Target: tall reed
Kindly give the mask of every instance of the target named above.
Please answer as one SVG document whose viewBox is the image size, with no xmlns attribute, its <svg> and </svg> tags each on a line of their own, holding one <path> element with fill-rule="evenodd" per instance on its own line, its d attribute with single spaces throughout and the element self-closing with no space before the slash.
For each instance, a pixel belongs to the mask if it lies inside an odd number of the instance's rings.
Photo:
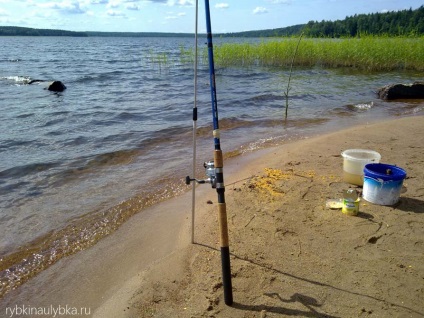
<svg viewBox="0 0 424 318">
<path fill-rule="evenodd" d="M 326 39 L 303 39 L 301 49 L 298 50 L 294 66 L 320 66 L 329 68 L 348 67 L 372 71 L 409 70 L 424 71 L 424 38 L 378 37 L 369 36 L 358 38 Z M 250 66 L 254 65 L 267 66 L 290 66 L 292 61 L 292 54 L 295 50 L 298 40 L 294 38 L 280 38 L 282 39 L 265 40 L 259 43 L 225 43 L 215 47 L 215 62 L 219 67 L 236 66 Z"/>
<path fill-rule="evenodd" d="M 292 62 L 291 62 L 289 75 L 287 87 L 286 91 L 284 92 L 285 96 L 285 103 L 286 101 L 285 110 L 285 120 L 287 120 L 288 112 L 288 108 L 289 104 L 288 102 L 290 87 L 291 78 L 292 74 L 293 67 L 296 56 L 298 52 L 300 42 L 303 36 L 303 33 L 302 33 L 299 38 L 297 45 L 292 57 Z"/>
</svg>

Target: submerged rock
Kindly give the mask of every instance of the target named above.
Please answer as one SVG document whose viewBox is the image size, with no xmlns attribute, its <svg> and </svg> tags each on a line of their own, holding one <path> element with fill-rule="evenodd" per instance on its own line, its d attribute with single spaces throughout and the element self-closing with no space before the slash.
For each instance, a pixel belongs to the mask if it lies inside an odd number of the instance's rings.
<svg viewBox="0 0 424 318">
<path fill-rule="evenodd" d="M 59 92 L 65 91 L 66 87 L 61 81 L 54 81 L 50 83 L 46 89 L 50 91 Z"/>
<path fill-rule="evenodd" d="M 385 86 L 381 88 L 377 91 L 378 97 L 385 100 L 406 99 L 424 99 L 424 82 L 416 82 L 412 84 L 394 84 Z"/>
<path fill-rule="evenodd" d="M 50 91 L 59 92 L 65 91 L 66 87 L 61 81 L 52 81 L 54 82 L 49 82 L 48 86 L 44 88 Z M 29 81 L 25 83 L 29 85 L 34 84 L 38 84 L 43 82 L 47 82 L 49 81 L 39 79 L 35 79 L 33 80 L 29 80 Z"/>
</svg>

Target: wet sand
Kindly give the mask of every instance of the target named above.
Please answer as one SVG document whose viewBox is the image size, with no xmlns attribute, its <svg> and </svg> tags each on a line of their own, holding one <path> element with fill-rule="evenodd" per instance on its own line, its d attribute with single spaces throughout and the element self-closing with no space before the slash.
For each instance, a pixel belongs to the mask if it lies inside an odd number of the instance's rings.
<svg viewBox="0 0 424 318">
<path fill-rule="evenodd" d="M 224 166 L 233 281 L 234 305 L 230 307 L 224 304 L 221 277 L 216 191 L 205 185 L 197 187 L 195 244 L 191 244 L 191 191 L 149 208 L 133 217 L 114 233 L 88 249 L 61 260 L 0 300 L 0 311 L 3 315 L 7 307 L 24 306 L 42 307 L 67 305 L 78 308 L 89 308 L 93 317 L 281 317 L 297 315 L 307 317 L 424 317 L 424 189 L 423 185 L 424 173 L 424 116 L 416 116 L 353 128 L 287 144 L 230 159 Z M 343 182 L 341 150 L 359 148 L 377 150 L 382 156 L 381 162 L 395 164 L 405 169 L 408 174 L 399 203 L 390 207 L 361 201 L 359 216 L 346 216 L 339 210 L 328 209 L 325 205 L 327 199 L 340 198 L 349 185 Z"/>
</svg>

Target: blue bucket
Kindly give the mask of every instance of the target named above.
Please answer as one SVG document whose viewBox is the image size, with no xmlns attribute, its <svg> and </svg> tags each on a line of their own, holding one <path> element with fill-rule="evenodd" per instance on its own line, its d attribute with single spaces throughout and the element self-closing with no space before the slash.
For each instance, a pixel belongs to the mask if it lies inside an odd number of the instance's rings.
<svg viewBox="0 0 424 318">
<path fill-rule="evenodd" d="M 363 199 L 370 202 L 381 205 L 393 205 L 398 202 L 403 183 L 406 176 L 405 170 L 396 166 L 385 164 L 374 163 L 365 165 L 364 172 Z"/>
</svg>

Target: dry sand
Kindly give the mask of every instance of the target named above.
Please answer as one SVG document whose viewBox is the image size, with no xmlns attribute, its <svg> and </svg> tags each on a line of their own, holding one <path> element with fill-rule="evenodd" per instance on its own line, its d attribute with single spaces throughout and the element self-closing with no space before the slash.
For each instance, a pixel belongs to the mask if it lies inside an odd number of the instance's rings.
<svg viewBox="0 0 424 318">
<path fill-rule="evenodd" d="M 416 116 L 375 124 L 365 125 L 264 150 L 232 159 L 225 163 L 226 195 L 229 228 L 234 304 L 230 307 L 224 304 L 222 287 L 217 216 L 216 192 L 208 186 L 198 186 L 195 243 L 190 245 L 191 192 L 155 206 L 133 217 L 116 232 L 89 249 L 62 260 L 0 300 L 0 317 L 6 307 L 25 304 L 31 306 L 66 305 L 90 308 L 94 317 L 284 317 L 288 316 L 311 317 L 424 317 L 424 116 Z M 340 211 L 326 208 L 326 199 L 340 198 L 349 185 L 343 182 L 341 151 L 350 148 L 376 149 L 382 156 L 381 162 L 398 165 L 406 170 L 408 174 L 400 200 L 395 206 L 381 206 L 361 201 L 359 216 L 347 216 Z"/>
</svg>

